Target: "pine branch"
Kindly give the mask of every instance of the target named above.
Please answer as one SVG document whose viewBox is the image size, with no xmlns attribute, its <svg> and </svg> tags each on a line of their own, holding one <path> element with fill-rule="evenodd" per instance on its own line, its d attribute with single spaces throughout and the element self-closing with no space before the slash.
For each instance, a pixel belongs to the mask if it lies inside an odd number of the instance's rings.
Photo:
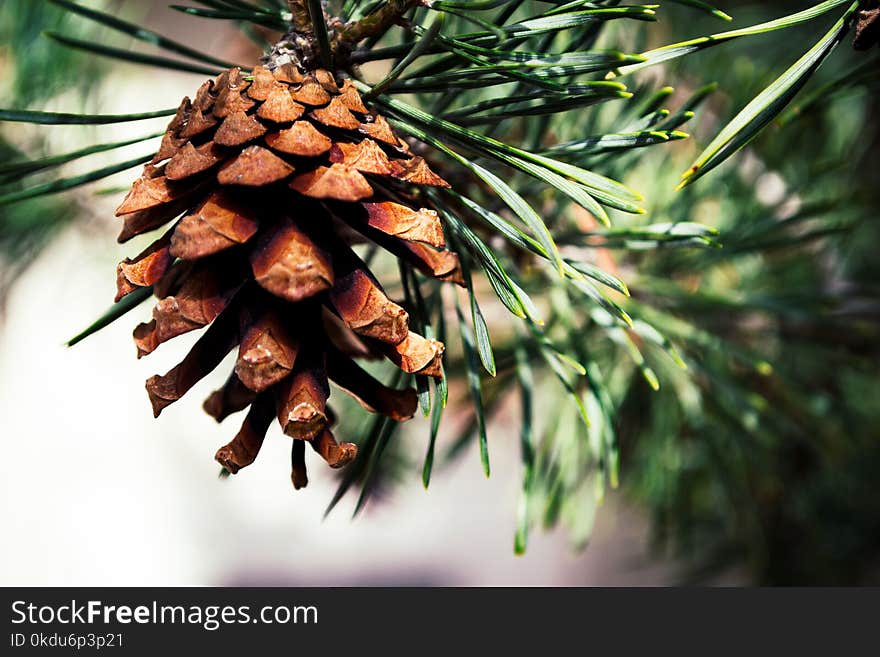
<svg viewBox="0 0 880 657">
<path fill-rule="evenodd" d="M 150 385 L 157 408 L 184 394 L 243 324 L 227 318 L 243 309 L 215 289 L 234 270 L 237 294 L 272 315 L 284 294 L 313 294 L 354 337 L 345 354 L 326 351 L 329 376 L 378 416 L 335 500 L 360 481 L 359 506 L 383 487 L 395 458 L 394 428 L 421 408 L 432 420 L 422 478 L 427 486 L 449 377 L 470 382 L 473 418 L 451 452 L 477 440 L 486 468 L 492 417 L 518 381 L 522 396 L 523 497 L 515 545 L 523 550 L 530 524 L 563 522 L 580 546 L 589 534 L 594 509 L 607 487 L 616 487 L 620 442 L 631 482 L 656 482 L 645 500 L 662 518 L 692 514 L 695 528 L 674 528 L 681 536 L 747 514 L 755 527 L 774 496 L 749 499 L 763 476 L 752 463 L 788 461 L 780 448 L 806 432 L 841 449 L 840 434 L 858 429 L 866 410 L 853 402 L 848 378 L 876 352 L 880 313 L 850 290 L 870 290 L 876 278 L 859 275 L 834 242 L 865 227 L 860 213 L 876 206 L 876 188 L 855 165 L 872 146 L 871 121 L 844 124 L 869 104 L 852 91 L 876 89 L 879 76 L 870 62 L 829 77 L 816 69 L 855 27 L 858 47 L 873 44 L 876 15 L 852 0 L 825 0 L 787 16 L 634 54 L 596 45 L 620 46 L 661 16 L 669 4 L 626 5 L 616 2 L 563 2 L 390 0 L 336 3 L 350 22 L 326 14 L 322 0 L 213 1 L 177 8 L 191 18 L 234 21 L 245 34 L 258 26 L 287 33 L 247 78 L 229 70 L 181 106 L 162 142 L 163 155 L 148 166 L 127 200 L 122 240 L 179 219 L 142 254 L 119 265 L 120 300 L 81 339 L 129 312 L 154 289 L 166 294 L 157 272 L 211 254 L 200 276 L 231 254 L 249 254 L 240 268 L 220 267 L 154 316 L 162 330 L 139 327 L 139 350 L 193 325 L 172 323 L 167 307 L 199 302 L 198 322 L 210 324 L 193 357 Z M 689 99 L 673 107 L 674 89 L 611 80 L 659 63 L 687 66 L 686 56 L 804 24 L 835 10 L 843 15 L 815 48 L 749 103 L 754 80 L 737 78 L 737 67 L 716 72 L 731 106 L 745 107 L 701 156 L 693 180 L 751 142 L 750 162 L 673 195 L 674 173 L 689 164 L 672 144 L 704 128 L 696 112 L 715 86 L 687 86 L 716 76 L 713 70 L 674 71 Z M 217 454 L 230 475 L 251 462 L 273 415 L 270 405 L 306 398 L 310 418 L 280 413 L 285 434 L 337 415 L 339 437 L 359 435 L 358 413 L 325 408 L 324 375 L 308 355 L 329 349 L 322 331 L 291 337 L 267 319 L 241 338 L 240 354 L 257 354 L 263 335 L 278 333 L 266 371 L 297 385 L 267 393 L 244 355 L 230 383 L 212 397 L 222 416 L 252 405 L 240 434 Z M 27 208 L 148 158 L 80 171 L 82 159 L 142 140 L 101 140 L 58 154 L 0 148 L 0 245 L 12 254 L 34 249 L 14 231 L 24 217 L 38 234 L 42 215 Z M 198 48 L 69 0 L 49 3 L 85 25 L 97 23 L 160 50 L 158 55 L 74 35 L 75 21 L 48 44 L 144 65 L 213 75 L 229 65 Z M 0 120 L 63 126 L 101 125 L 174 114 L 175 110 L 120 115 L 45 113 L 20 93 L 11 95 L 18 109 L 0 109 Z M 329 431 L 313 436 L 311 444 L 333 468 L 354 459 L 355 445 L 336 442 Z M 392 381 L 414 387 L 391 389 L 346 358 L 370 354 L 398 368 Z M 773 138 L 750 142 L 815 75 L 824 83 L 786 114 Z M 457 316 L 465 348 L 442 354 L 446 320 Z M 393 61 L 378 82 L 355 74 L 350 64 Z M 712 20 L 731 18 L 702 0 L 670 0 Z M 783 198 L 776 204 L 758 197 L 768 174 L 785 182 Z M 291 455 L 294 486 L 306 485 L 302 442 Z M 458 307 L 440 292 L 449 281 L 462 286 L 470 307 Z M 343 225 L 372 243 L 363 262 L 353 251 Z M 383 258 L 397 260 L 399 276 L 381 286 L 369 268 L 386 275 Z M 734 547 L 758 551 L 764 538 L 757 530 Z M 647 201 L 625 186 L 642 172 Z M 848 159 L 828 165 L 830 144 L 842 146 Z M 294 378 L 287 357 L 305 336 Z M 778 62 L 791 51 L 784 39 L 775 39 Z M 686 463 L 691 479 L 676 472 L 673 463 Z M 284 278 L 315 273 L 298 286 Z M 398 24 L 402 39 L 381 39 Z M 283 251 L 295 269 L 273 261 Z M 259 227 L 264 213 L 284 215 Z M 271 234 L 271 247 L 251 237 Z"/>
</svg>

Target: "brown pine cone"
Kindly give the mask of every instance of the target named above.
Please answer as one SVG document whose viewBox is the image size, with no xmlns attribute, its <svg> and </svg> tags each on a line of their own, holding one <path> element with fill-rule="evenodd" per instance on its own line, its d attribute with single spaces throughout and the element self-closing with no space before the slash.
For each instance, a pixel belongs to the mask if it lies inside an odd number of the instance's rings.
<svg viewBox="0 0 880 657">
<path fill-rule="evenodd" d="M 388 297 L 351 245 L 370 240 L 430 276 L 462 284 L 458 258 L 447 249 L 437 212 L 411 204 L 409 190 L 418 185 L 449 186 L 398 138 L 385 119 L 369 111 L 350 80 L 341 81 L 325 70 L 305 71 L 289 63 L 272 69 L 258 65 L 247 78 L 236 67 L 203 84 L 193 100 L 185 98 L 167 129 L 161 147 L 116 212 L 124 221 L 120 243 L 175 220 L 170 229 L 139 255 L 118 265 L 118 300 L 137 289 L 152 286 L 159 300 L 151 321 L 134 329 L 139 357 L 150 353 L 165 341 L 192 330 L 208 327 L 185 359 L 165 375 L 149 378 L 146 386 L 155 414 L 182 396 L 238 345 L 238 359 L 225 385 L 206 400 L 204 410 L 219 421 L 231 414 L 249 408 L 239 433 L 215 457 L 232 474 L 254 461 L 274 415 L 293 442 L 292 482 L 298 489 L 307 483 L 304 458 L 305 441 L 334 469 L 350 462 L 356 454 L 355 444 L 337 441 L 329 430 L 334 419 L 328 405 L 329 379 L 355 397 L 365 408 L 402 422 L 414 414 L 417 402 L 414 389 L 388 389 L 363 370 L 352 357 L 381 354 L 407 373 L 439 377 L 443 344 L 410 331 L 407 311 Z"/>
</svg>

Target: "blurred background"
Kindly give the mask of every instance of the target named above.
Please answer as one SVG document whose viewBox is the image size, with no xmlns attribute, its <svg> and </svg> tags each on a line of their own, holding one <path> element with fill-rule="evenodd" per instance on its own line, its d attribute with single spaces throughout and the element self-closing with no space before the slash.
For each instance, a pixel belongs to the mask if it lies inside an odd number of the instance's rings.
<svg viewBox="0 0 880 657">
<path fill-rule="evenodd" d="M 877 221 L 875 82 L 852 85 L 769 133 L 686 196 L 673 196 L 674 180 L 713 135 L 713 131 L 815 40 L 816 28 L 718 48 L 654 75 L 686 94 L 712 80 L 721 88 L 689 130 L 694 137 L 643 156 L 625 177 L 649 199 L 653 220 L 702 221 L 730 235 L 736 259 L 709 262 L 718 298 L 751 289 L 804 310 L 762 333 L 760 307 L 741 316 L 750 344 L 785 372 L 788 396 L 776 397 L 785 427 L 764 426 L 761 413 L 754 415 L 756 441 L 741 430 L 693 425 L 655 411 L 665 395 L 682 394 L 674 384 L 648 402 L 646 388 L 632 387 L 620 422 L 622 487 L 598 504 L 586 548 L 578 551 L 562 531 L 533 532 L 525 556 L 513 556 L 515 514 L 521 485 L 517 407 L 501 405 L 490 426 L 493 474 L 484 478 L 474 444 L 437 466 L 428 491 L 419 482 L 428 421 L 416 417 L 396 439 L 394 476 L 360 516 L 351 520 L 352 500 L 345 500 L 325 520 L 322 514 L 338 483 L 329 470 L 314 468 L 307 489 L 294 493 L 290 485 L 288 441 L 271 432 L 255 465 L 223 481 L 211 456 L 229 439 L 235 419 L 218 426 L 195 402 L 173 405 L 154 421 L 142 381 L 177 364 L 197 336 L 181 337 L 139 362 L 130 338 L 135 319 L 149 314 L 147 305 L 71 349 L 63 344 L 113 302 L 116 263 L 151 240 L 119 246 L 114 211 L 135 170 L 59 195 L 0 206 L 0 399 L 1 489 L 0 585 L 620 585 L 792 583 L 880 583 L 880 500 L 874 484 L 880 465 L 880 391 L 877 374 Z M 198 87 L 203 76 L 157 70 L 69 51 L 39 35 L 49 28 L 126 47 L 127 41 L 42 2 L 6 0 L 0 5 L 0 89 L 6 107 L 113 114 L 173 107 Z M 261 53 L 231 25 L 181 16 L 159 1 L 81 2 L 106 9 L 224 59 L 250 63 Z M 92 144 L 125 140 L 162 130 L 168 119 L 106 126 L 41 126 L 0 124 L 0 162 L 67 152 Z M 727 28 L 672 5 L 655 27 L 632 38 L 648 46 Z M 768 216 L 789 218 L 808 205 L 817 186 L 828 200 L 805 221 L 750 250 L 757 236 L 745 228 Z M 632 263 L 623 274 L 634 289 L 640 278 L 701 264 L 678 254 Z M 67 177 L 156 150 L 154 140 L 71 164 L 62 171 Z M 745 26 L 805 3 L 718 3 Z M 833 292 L 842 300 L 833 321 L 817 320 L 798 299 L 818 300 Z M 810 84 L 817 89 L 860 62 L 846 52 Z M 189 395 L 197 401 L 223 382 L 223 365 Z M 718 303 L 690 310 L 713 318 L 743 311 Z M 449 446 L 461 421 L 448 414 L 438 442 Z M 724 444 L 725 431 L 749 440 Z M 15 187 L 0 165 L 0 184 Z"/>
</svg>

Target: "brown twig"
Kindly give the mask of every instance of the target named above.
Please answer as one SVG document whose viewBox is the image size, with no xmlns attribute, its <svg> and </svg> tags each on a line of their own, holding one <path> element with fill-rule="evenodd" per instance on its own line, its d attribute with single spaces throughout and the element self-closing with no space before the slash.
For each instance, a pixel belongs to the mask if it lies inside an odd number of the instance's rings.
<svg viewBox="0 0 880 657">
<path fill-rule="evenodd" d="M 312 26 L 308 8 L 304 0 L 288 0 L 288 5 L 292 15 L 291 23 L 293 31 L 305 34 L 312 34 Z"/>
<path fill-rule="evenodd" d="M 387 0 L 382 6 L 372 13 L 357 21 L 345 24 L 338 18 L 327 19 L 332 41 L 330 48 L 336 65 L 344 68 L 348 62 L 348 55 L 356 44 L 365 39 L 379 37 L 385 33 L 409 11 L 415 6 L 429 6 L 429 0 Z M 313 26 L 306 0 L 288 0 L 288 6 L 291 13 L 291 31 L 285 38 L 293 42 L 301 41 L 300 48 L 305 51 L 318 52 Z M 311 47 L 304 47 L 306 42 Z"/>
<path fill-rule="evenodd" d="M 382 35 L 392 26 L 407 12 L 415 6 L 425 4 L 424 0 L 387 0 L 378 10 L 356 22 L 347 25 L 339 31 L 337 40 L 349 45 L 353 45 L 365 39 Z"/>
</svg>

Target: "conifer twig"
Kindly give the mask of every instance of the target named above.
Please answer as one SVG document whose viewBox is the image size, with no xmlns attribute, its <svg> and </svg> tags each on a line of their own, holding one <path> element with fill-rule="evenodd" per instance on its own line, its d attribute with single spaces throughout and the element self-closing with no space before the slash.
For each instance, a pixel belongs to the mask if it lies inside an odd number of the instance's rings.
<svg viewBox="0 0 880 657">
<path fill-rule="evenodd" d="M 375 11 L 358 21 L 343 25 L 341 20 L 337 19 L 330 20 L 335 32 L 332 44 L 318 44 L 326 67 L 338 53 L 344 61 L 354 45 L 365 39 L 381 36 L 411 9 L 417 5 L 428 6 L 430 0 L 388 0 Z M 287 0 L 291 15 L 291 32 L 306 35 L 311 39 L 320 39 L 320 35 L 316 34 L 311 13 L 317 5 L 321 4 L 319 0 L 313 3 L 308 0 Z"/>
<path fill-rule="evenodd" d="M 427 0 L 387 0 L 379 9 L 358 21 L 344 26 L 337 34 L 337 47 L 343 44 L 350 47 L 365 39 L 382 35 L 412 8 L 418 5 L 429 6 Z"/>
<path fill-rule="evenodd" d="M 305 0 L 288 0 L 288 5 L 292 16 L 291 23 L 293 31 L 308 34 L 312 32 L 312 26 L 309 11 Z"/>
</svg>

